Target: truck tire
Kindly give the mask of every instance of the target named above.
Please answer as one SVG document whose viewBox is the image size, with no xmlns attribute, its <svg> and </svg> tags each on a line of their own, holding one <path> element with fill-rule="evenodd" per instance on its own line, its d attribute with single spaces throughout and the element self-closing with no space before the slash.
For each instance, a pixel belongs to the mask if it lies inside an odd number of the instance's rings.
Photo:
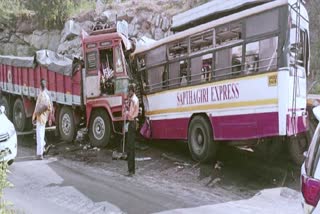
<svg viewBox="0 0 320 214">
<path fill-rule="evenodd" d="M 103 147 L 107 146 L 110 142 L 111 136 L 111 125 L 109 117 L 106 111 L 102 109 L 94 110 L 90 118 L 89 132 L 89 136 L 90 140 L 92 146 L 99 147 Z"/>
<path fill-rule="evenodd" d="M 195 116 L 192 120 L 189 126 L 188 137 L 188 144 L 191 155 L 194 160 L 204 163 L 207 162 L 212 161 L 216 153 L 217 147 L 217 143 L 213 141 L 213 135 L 211 126 L 209 122 L 204 117 L 200 116 Z"/>
<path fill-rule="evenodd" d="M 8 100 L 4 95 L 3 97 L 3 104 L 5 108 L 5 113 L 9 120 L 10 118 L 11 120 L 11 110 Z"/>
<path fill-rule="evenodd" d="M 59 132 L 62 140 L 67 142 L 71 142 L 73 141 L 75 137 L 76 131 L 75 123 L 72 109 L 69 107 L 65 106 L 61 109 L 59 117 Z"/>
<path fill-rule="evenodd" d="M 304 156 L 304 152 L 308 150 L 308 143 L 307 138 L 305 134 L 302 134 L 295 137 L 293 136 L 289 138 L 288 147 L 290 148 L 288 148 L 290 156 L 293 162 L 299 166 L 301 166 L 303 163 L 305 158 Z"/>
<path fill-rule="evenodd" d="M 17 131 L 22 132 L 28 128 L 32 125 L 27 123 L 30 122 L 31 124 L 31 121 L 26 118 L 25 110 L 23 102 L 19 97 L 15 102 L 13 108 L 13 116 L 12 114 L 13 124 L 14 124 Z"/>
</svg>

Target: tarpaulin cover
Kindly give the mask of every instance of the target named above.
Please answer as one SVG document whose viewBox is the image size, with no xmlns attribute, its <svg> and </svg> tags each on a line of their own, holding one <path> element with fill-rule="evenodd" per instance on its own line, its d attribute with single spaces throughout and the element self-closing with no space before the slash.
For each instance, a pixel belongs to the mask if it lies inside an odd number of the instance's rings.
<svg viewBox="0 0 320 214">
<path fill-rule="evenodd" d="M 73 61 L 70 59 L 60 54 L 58 54 L 55 52 L 48 50 L 41 50 L 36 52 L 36 62 L 40 65 L 45 67 L 49 70 L 53 71 L 66 75 L 71 76 L 72 74 L 72 65 Z"/>
<path fill-rule="evenodd" d="M 26 57 L 8 56 L 0 56 L 0 64 L 8 65 L 12 66 L 21 67 L 35 68 L 34 57 Z"/>
</svg>

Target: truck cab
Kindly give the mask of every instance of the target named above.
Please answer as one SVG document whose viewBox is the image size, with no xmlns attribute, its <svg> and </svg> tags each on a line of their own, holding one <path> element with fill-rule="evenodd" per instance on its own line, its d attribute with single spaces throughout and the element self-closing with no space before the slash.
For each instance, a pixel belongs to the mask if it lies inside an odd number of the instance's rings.
<svg viewBox="0 0 320 214">
<path fill-rule="evenodd" d="M 129 79 L 123 47 L 126 48 L 129 43 L 126 37 L 115 28 L 102 28 L 94 30 L 91 34 L 82 34 L 82 43 L 84 63 L 85 67 L 82 72 L 83 82 L 83 100 L 86 107 L 86 119 L 90 140 L 94 146 L 103 146 L 109 143 L 112 133 L 121 133 L 121 125 L 124 118 L 122 114 L 128 92 Z"/>
</svg>

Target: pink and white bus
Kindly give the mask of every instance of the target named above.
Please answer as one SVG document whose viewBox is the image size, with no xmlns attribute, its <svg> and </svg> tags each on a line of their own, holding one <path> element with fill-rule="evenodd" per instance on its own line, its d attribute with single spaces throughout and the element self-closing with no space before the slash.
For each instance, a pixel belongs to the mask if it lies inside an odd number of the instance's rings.
<svg viewBox="0 0 320 214">
<path fill-rule="evenodd" d="M 197 25 L 156 42 L 136 48 L 133 54 L 137 67 L 136 72 L 143 90 L 144 124 L 140 134 L 149 139 L 164 139 L 187 140 L 192 157 L 196 160 L 204 162 L 212 159 L 216 153 L 217 147 L 217 142 L 233 143 L 237 145 L 253 145 L 263 139 L 271 139 L 270 146 L 285 139 L 289 142 L 289 147 L 296 162 L 301 162 L 306 148 L 305 134 L 308 130 L 306 106 L 306 93 L 307 75 L 309 71 L 309 19 L 304 2 L 293 0 L 257 1 L 250 0 L 242 9 L 236 8 L 225 12 L 218 7 L 220 11 L 211 13 L 212 21 Z M 235 4 L 240 1 L 234 0 Z"/>
</svg>

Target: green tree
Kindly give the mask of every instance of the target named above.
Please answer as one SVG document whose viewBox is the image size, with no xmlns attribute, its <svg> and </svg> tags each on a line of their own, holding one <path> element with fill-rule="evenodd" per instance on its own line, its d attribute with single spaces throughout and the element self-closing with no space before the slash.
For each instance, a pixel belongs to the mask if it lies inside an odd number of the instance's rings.
<svg viewBox="0 0 320 214">
<path fill-rule="evenodd" d="M 67 19 L 70 13 L 70 12 L 74 6 L 74 1 L 70 0 L 28 0 L 30 1 L 25 1 L 25 5 L 27 9 L 34 11 L 42 27 L 47 28 L 61 28 L 64 24 L 64 23 Z"/>
<path fill-rule="evenodd" d="M 21 0 L 0 0 L 0 24 L 5 27 L 11 29 L 13 29 L 17 26 L 15 26 L 17 18 L 18 17 L 26 15 L 30 12 L 26 10 L 25 10 L 24 6 Z"/>
</svg>

